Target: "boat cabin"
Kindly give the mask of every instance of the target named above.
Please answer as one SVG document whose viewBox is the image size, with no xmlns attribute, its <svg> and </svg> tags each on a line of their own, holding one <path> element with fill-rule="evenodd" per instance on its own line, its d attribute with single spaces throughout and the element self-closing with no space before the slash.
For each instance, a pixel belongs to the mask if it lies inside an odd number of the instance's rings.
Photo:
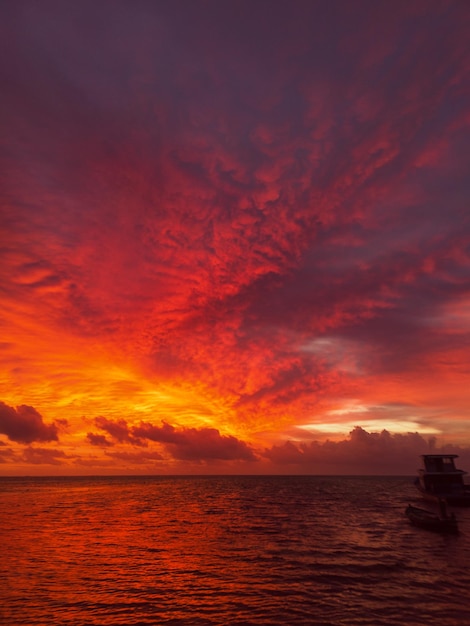
<svg viewBox="0 0 470 626">
<path fill-rule="evenodd" d="M 470 485 L 465 484 L 464 479 L 465 471 L 455 467 L 455 459 L 459 456 L 456 454 L 426 454 L 421 456 L 423 463 L 423 468 L 419 470 L 418 476 L 415 480 L 415 485 L 425 499 L 436 501 L 443 499 L 450 505 L 463 506 L 470 506 Z"/>
<path fill-rule="evenodd" d="M 463 470 L 456 469 L 454 459 L 459 456 L 455 454 L 443 455 L 445 454 L 435 454 L 433 455 L 421 455 L 424 465 L 424 471 L 427 473 L 453 473 L 464 474 Z"/>
<path fill-rule="evenodd" d="M 463 477 L 466 472 L 455 467 L 454 459 L 459 456 L 455 454 L 436 454 L 432 455 L 422 455 L 424 469 L 419 470 L 419 475 L 421 484 L 425 491 L 429 493 L 440 494 L 458 494 L 464 491 L 464 484 Z"/>
</svg>

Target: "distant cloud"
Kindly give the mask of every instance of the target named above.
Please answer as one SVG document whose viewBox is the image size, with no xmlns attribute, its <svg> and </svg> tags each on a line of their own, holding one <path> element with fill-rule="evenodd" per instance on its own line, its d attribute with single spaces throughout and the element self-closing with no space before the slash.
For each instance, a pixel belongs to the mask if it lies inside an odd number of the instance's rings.
<svg viewBox="0 0 470 626">
<path fill-rule="evenodd" d="M 22 456 L 25 463 L 36 465 L 44 464 L 55 465 L 63 465 L 68 457 L 63 451 L 44 448 L 28 447 L 23 452 Z"/>
<path fill-rule="evenodd" d="M 165 458 L 157 452 L 153 451 L 143 451 L 134 453 L 132 452 L 124 452 L 110 452 L 105 454 L 114 459 L 135 465 L 145 465 L 154 463 L 156 461 L 161 461 Z"/>
<path fill-rule="evenodd" d="M 216 428 L 185 428 L 177 429 L 164 422 L 161 427 L 148 423 L 142 422 L 139 427 L 134 427 L 133 432 L 138 436 L 162 443 L 174 458 L 180 460 L 203 461 L 226 460 L 236 460 L 253 461 L 257 460 L 253 451 L 246 443 L 232 436 L 222 436 Z"/>
<path fill-rule="evenodd" d="M 78 457 L 74 460 L 74 464 L 81 467 L 88 468 L 94 468 L 94 472 L 99 468 L 108 470 L 109 468 L 113 468 L 114 464 L 112 459 L 108 458 L 102 458 L 95 456 L 91 455 L 85 458 Z"/>
<path fill-rule="evenodd" d="M 94 419 L 96 425 L 102 430 L 106 431 L 113 439 L 120 443 L 126 442 L 140 446 L 144 446 L 147 444 L 140 439 L 132 435 L 125 420 L 111 420 L 102 416 L 100 416 Z M 96 442 L 95 440 L 95 445 L 100 445 Z M 91 442 L 90 436 L 88 437 Z M 105 441 L 104 445 L 106 445 Z"/>
<path fill-rule="evenodd" d="M 56 424 L 45 424 L 42 417 L 39 412 L 31 406 L 21 405 L 16 408 L 11 407 L 0 401 L 0 432 L 6 435 L 11 440 L 20 443 L 31 443 L 37 441 L 58 441 L 58 430 Z"/>
<path fill-rule="evenodd" d="M 461 448 L 453 446 L 437 447 L 435 437 L 426 439 L 417 433 L 392 434 L 385 430 L 379 433 L 370 433 L 358 426 L 351 431 L 348 439 L 336 442 L 332 441 L 301 443 L 289 441 L 265 450 L 262 456 L 270 461 L 274 465 L 282 468 L 286 471 L 303 471 L 307 473 L 350 474 L 414 474 L 419 461 L 419 455 L 429 453 L 455 453 L 462 457 L 462 466 L 470 466 L 470 448 Z"/>
<path fill-rule="evenodd" d="M 177 428 L 163 421 L 161 427 L 148 422 L 141 422 L 140 425 L 129 428 L 124 420 L 114 421 L 98 417 L 95 421 L 96 425 L 107 432 L 119 442 L 129 442 L 138 445 L 147 445 L 147 441 L 159 442 L 174 459 L 193 461 L 212 461 L 231 460 L 256 461 L 257 457 L 252 449 L 244 442 L 233 436 L 221 435 L 217 429 L 211 428 Z M 88 433 L 87 438 L 93 444 L 107 447 L 111 444 L 104 436 Z"/>
<path fill-rule="evenodd" d="M 222 462 L 226 461 L 257 462 L 255 471 L 272 473 L 273 469 L 282 473 L 333 474 L 413 474 L 419 463 L 419 455 L 432 452 L 455 453 L 461 457 L 463 466 L 470 467 L 470 448 L 448 445 L 438 446 L 435 436 L 425 437 L 417 432 L 391 433 L 385 429 L 380 432 L 368 432 L 364 427 L 356 426 L 345 439 L 338 441 L 288 441 L 263 449 L 258 449 L 235 437 L 222 435 L 217 429 L 176 427 L 164 421 L 159 426 L 149 422 L 141 422 L 136 426 L 129 426 L 125 420 L 111 420 L 100 418 L 94 422 L 112 436 L 117 443 L 139 442 L 147 447 L 149 441 L 161 444 L 170 457 L 177 461 L 200 462 Z M 131 452 L 120 449 L 105 452 L 107 457 L 137 465 L 166 460 L 158 451 Z M 103 448 L 112 448 L 115 444 L 102 434 L 88 433 L 87 440 L 93 445 Z"/>
<path fill-rule="evenodd" d="M 99 434 L 95 434 L 90 432 L 88 433 L 87 434 L 87 439 L 92 445 L 102 447 L 109 447 L 115 445 L 107 439 L 106 436 Z"/>
<path fill-rule="evenodd" d="M 14 453 L 12 449 L 7 447 L 4 443 L 5 442 L 0 441 L 0 464 L 11 462 L 14 457 Z"/>
</svg>

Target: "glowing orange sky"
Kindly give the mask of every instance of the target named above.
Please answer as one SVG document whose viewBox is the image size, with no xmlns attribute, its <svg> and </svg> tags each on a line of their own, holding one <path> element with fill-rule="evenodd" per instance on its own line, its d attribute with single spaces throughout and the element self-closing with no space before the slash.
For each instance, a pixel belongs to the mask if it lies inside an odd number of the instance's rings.
<svg viewBox="0 0 470 626">
<path fill-rule="evenodd" d="M 0 14 L 2 96 L 0 294 L 0 474 L 29 473 L 279 472 L 370 473 L 414 471 L 415 456 L 434 446 L 455 450 L 470 461 L 470 298 L 468 9 L 457 2 L 278 2 L 84 2 L 73 4 L 49 0 L 4 4 Z"/>
</svg>

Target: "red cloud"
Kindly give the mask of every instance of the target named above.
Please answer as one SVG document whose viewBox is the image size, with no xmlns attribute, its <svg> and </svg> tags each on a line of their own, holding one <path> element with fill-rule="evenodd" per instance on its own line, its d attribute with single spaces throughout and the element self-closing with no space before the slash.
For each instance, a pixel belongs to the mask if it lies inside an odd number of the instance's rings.
<svg viewBox="0 0 470 626">
<path fill-rule="evenodd" d="M 58 441 L 58 430 L 56 424 L 45 424 L 42 417 L 33 407 L 25 405 L 20 405 L 15 409 L 0 401 L 0 432 L 6 435 L 11 440 L 20 443 L 31 443 L 35 441 Z"/>
</svg>

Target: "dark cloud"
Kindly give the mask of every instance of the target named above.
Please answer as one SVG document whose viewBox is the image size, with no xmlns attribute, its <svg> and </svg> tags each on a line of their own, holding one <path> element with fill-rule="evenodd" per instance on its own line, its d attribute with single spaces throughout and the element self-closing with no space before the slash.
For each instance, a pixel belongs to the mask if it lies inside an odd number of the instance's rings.
<svg viewBox="0 0 470 626">
<path fill-rule="evenodd" d="M 0 432 L 6 435 L 11 440 L 20 443 L 31 443 L 35 441 L 58 441 L 58 430 L 56 424 L 45 424 L 41 415 L 33 407 L 25 405 L 20 405 L 16 409 L 0 401 Z"/>
<path fill-rule="evenodd" d="M 125 420 L 111 420 L 99 415 L 94 421 L 97 427 L 105 431 L 116 441 L 120 443 L 127 442 L 139 446 L 144 446 L 146 445 L 145 441 L 131 433 Z M 99 440 L 99 436 L 91 435 L 95 442 Z M 90 440 L 90 433 L 88 437 Z M 95 445 L 99 445 L 96 442 Z M 107 443 L 103 444 L 107 446 Z"/>
<path fill-rule="evenodd" d="M 113 443 L 108 440 L 107 439 L 104 435 L 91 433 L 87 433 L 87 439 L 91 445 L 92 445 L 100 447 L 109 447 L 113 446 Z"/>
<path fill-rule="evenodd" d="M 202 461 L 235 460 L 253 461 L 257 460 L 253 450 L 244 442 L 232 436 L 221 435 L 217 429 L 207 428 L 177 428 L 164 422 L 159 426 L 146 422 L 141 422 L 139 426 L 128 428 L 126 422 L 122 420 L 115 422 L 101 418 L 97 418 L 96 422 L 109 433 L 118 433 L 121 437 L 120 441 L 139 441 L 146 440 L 161 443 L 173 458 L 180 460 Z M 103 445 L 99 435 L 92 435 L 94 445 Z"/>
<path fill-rule="evenodd" d="M 132 430 L 138 436 L 162 443 L 174 458 L 179 460 L 198 461 L 233 460 L 256 461 L 256 457 L 251 448 L 244 442 L 232 436 L 221 435 L 217 429 L 209 428 L 183 428 L 177 429 L 164 422 L 161 427 L 143 422 Z"/>
</svg>

